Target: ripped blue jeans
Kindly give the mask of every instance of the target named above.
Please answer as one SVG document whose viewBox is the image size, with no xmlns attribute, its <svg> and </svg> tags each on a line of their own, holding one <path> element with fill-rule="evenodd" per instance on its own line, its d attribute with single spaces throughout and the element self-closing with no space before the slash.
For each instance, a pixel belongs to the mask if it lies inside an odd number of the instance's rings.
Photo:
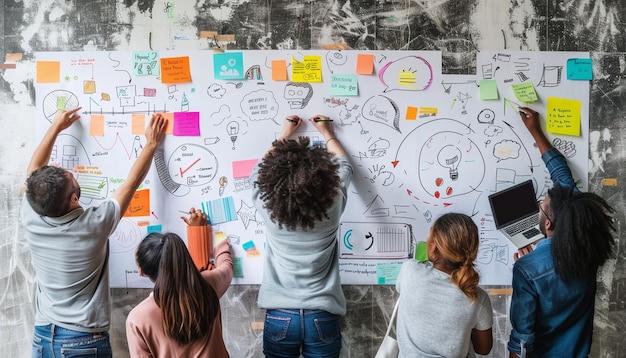
<svg viewBox="0 0 626 358">
<path fill-rule="evenodd" d="M 32 358 L 64 358 L 81 357 L 108 358 L 112 357 L 112 351 L 108 332 L 92 333 L 80 332 L 63 328 L 52 324 L 43 326 L 35 326 L 32 350 Z"/>
</svg>

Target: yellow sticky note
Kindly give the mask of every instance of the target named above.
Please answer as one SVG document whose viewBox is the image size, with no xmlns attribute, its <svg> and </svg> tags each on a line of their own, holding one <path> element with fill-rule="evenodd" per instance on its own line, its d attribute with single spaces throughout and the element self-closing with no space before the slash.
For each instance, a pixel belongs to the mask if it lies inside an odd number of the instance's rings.
<svg viewBox="0 0 626 358">
<path fill-rule="evenodd" d="M 410 120 L 416 120 L 417 116 L 418 108 L 416 107 L 407 106 L 406 114 L 405 119 Z"/>
<path fill-rule="evenodd" d="M 105 116 L 101 115 L 92 114 L 90 117 L 90 121 L 89 134 L 92 136 L 104 136 L 104 117 Z"/>
<path fill-rule="evenodd" d="M 288 79 L 287 76 L 287 65 L 285 60 L 273 60 L 272 63 L 272 80 L 277 81 L 285 81 Z"/>
<path fill-rule="evenodd" d="M 321 56 L 304 56 L 303 60 L 299 61 L 292 57 L 292 78 L 293 82 L 322 82 L 322 68 L 321 66 L 322 60 Z"/>
<path fill-rule="evenodd" d="M 141 135 L 145 134 L 145 115 L 143 114 L 132 114 L 131 134 L 136 135 Z"/>
<path fill-rule="evenodd" d="M 60 61 L 38 61 L 36 65 L 36 83 L 60 83 Z"/>
<path fill-rule="evenodd" d="M 527 103 L 531 103 L 537 101 L 537 96 L 535 91 L 534 86 L 531 82 L 522 82 L 524 83 L 516 84 L 512 85 L 513 92 L 518 100 Z"/>
<path fill-rule="evenodd" d="M 581 115 L 580 115 L 582 103 L 580 100 L 576 100 L 549 96 L 547 101 L 546 120 L 546 128 L 548 132 L 574 136 L 580 136 L 580 127 Z"/>
<path fill-rule="evenodd" d="M 371 75 L 373 73 L 374 63 L 374 55 L 370 54 L 358 54 L 357 57 L 357 66 L 356 70 L 357 74 Z"/>
</svg>

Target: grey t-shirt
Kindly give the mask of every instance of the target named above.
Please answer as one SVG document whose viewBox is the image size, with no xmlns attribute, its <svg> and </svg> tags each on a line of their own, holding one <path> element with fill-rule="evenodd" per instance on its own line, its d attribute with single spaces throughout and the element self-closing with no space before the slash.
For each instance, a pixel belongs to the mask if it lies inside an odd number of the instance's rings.
<svg viewBox="0 0 626 358">
<path fill-rule="evenodd" d="M 400 352 L 399 357 L 438 357 L 453 358 L 476 357 L 471 344 L 471 329 L 485 330 L 491 328 L 493 323 L 493 314 L 490 300 L 486 292 L 479 287 L 477 300 L 474 304 L 458 287 L 450 281 L 450 275 L 436 269 L 429 263 L 421 263 L 415 260 L 409 260 L 403 264 L 396 283 L 397 290 L 400 294 L 397 318 L 397 336 Z"/>
<path fill-rule="evenodd" d="M 63 216 L 54 218 L 41 216 L 34 212 L 25 196 L 21 208 L 21 221 L 25 231 L 36 273 L 37 289 L 35 325 L 54 324 L 64 328 L 82 332 L 103 332 L 109 329 L 111 312 L 108 263 L 109 259 L 108 237 L 115 229 L 120 219 L 120 208 L 117 200 L 106 200 L 97 206 L 86 209 L 78 208 Z"/>
<path fill-rule="evenodd" d="M 338 262 L 338 249 L 336 236 L 341 215 L 346 206 L 347 192 L 352 176 L 352 167 L 346 157 L 335 157 L 334 160 L 340 164 L 339 175 L 341 183 L 339 192 L 332 207 L 327 211 L 328 219 L 316 223 L 314 229 L 292 231 L 285 228 L 280 229 L 277 224 L 272 222 L 259 196 L 259 191 L 256 185 L 253 191 L 253 201 L 265 223 L 266 231 L 266 243 L 263 268 L 264 272 L 258 298 L 258 305 L 262 308 L 305 309 L 318 309 L 339 315 L 346 314 L 346 304 L 340 282 Z M 255 182 L 258 177 L 258 164 L 253 171 L 250 181 Z"/>
</svg>

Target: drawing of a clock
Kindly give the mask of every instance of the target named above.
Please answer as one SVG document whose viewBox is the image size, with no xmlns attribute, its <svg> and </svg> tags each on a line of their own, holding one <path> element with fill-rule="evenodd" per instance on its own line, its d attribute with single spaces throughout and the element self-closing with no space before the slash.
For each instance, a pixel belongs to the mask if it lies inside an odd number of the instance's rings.
<svg viewBox="0 0 626 358">
<path fill-rule="evenodd" d="M 215 178 L 218 168 L 218 162 L 216 156 L 208 149 L 199 145 L 193 144 L 183 144 L 174 150 L 169 159 L 167 167 L 171 179 L 176 183 L 187 186 L 197 186 L 207 184 Z"/>
</svg>

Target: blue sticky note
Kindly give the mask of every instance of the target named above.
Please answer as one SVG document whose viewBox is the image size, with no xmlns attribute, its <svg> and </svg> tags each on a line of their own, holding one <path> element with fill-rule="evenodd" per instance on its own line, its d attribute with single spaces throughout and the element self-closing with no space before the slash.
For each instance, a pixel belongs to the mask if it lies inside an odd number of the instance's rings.
<svg viewBox="0 0 626 358">
<path fill-rule="evenodd" d="M 573 58 L 567 60 L 567 80 L 593 80 L 592 62 L 592 58 Z"/>
<path fill-rule="evenodd" d="M 133 76 L 160 76 L 160 60 L 158 52 L 154 51 L 134 51 L 132 55 L 133 67 Z"/>
<path fill-rule="evenodd" d="M 220 53 L 214 54 L 213 58 L 214 66 L 214 79 L 244 79 L 243 54 L 240 52 L 226 52 L 224 53 Z"/>
<path fill-rule="evenodd" d="M 377 280 L 378 284 L 388 284 L 392 285 L 396 283 L 396 280 L 399 274 L 402 264 L 396 263 L 391 264 L 377 264 L 376 269 L 377 276 Z"/>
<path fill-rule="evenodd" d="M 331 76 L 330 93 L 331 96 L 358 96 L 358 79 L 356 74 L 334 74 Z"/>
<path fill-rule="evenodd" d="M 162 225 L 158 224 L 160 225 L 153 225 L 147 226 L 147 233 L 154 233 L 152 232 L 161 233 L 162 231 Z"/>
</svg>

